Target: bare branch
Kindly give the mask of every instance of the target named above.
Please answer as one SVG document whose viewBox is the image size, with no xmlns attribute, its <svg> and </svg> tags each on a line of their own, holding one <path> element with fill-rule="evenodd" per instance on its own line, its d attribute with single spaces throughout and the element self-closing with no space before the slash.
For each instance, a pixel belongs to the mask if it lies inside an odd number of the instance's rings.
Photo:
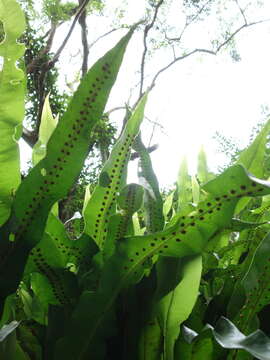
<svg viewBox="0 0 270 360">
<path fill-rule="evenodd" d="M 236 4 L 239 9 L 239 11 L 240 11 L 243 18 L 245 24 L 247 25 L 248 24 L 247 19 L 245 15 L 245 13 L 243 9 L 241 8 L 239 3 L 238 0 L 235 0 Z"/>
<path fill-rule="evenodd" d="M 105 115 L 109 116 L 111 113 L 119 110 L 126 110 L 126 106 L 119 106 L 114 108 L 113 108 L 105 113 Z"/>
<path fill-rule="evenodd" d="M 212 55 L 217 55 L 223 47 L 224 48 L 242 29 L 246 28 L 259 24 L 270 21 L 270 19 L 264 19 L 266 20 L 255 21 L 257 22 L 252 22 L 248 24 L 244 24 L 238 28 L 225 40 L 215 49 L 207 49 L 197 48 L 181 56 L 177 57 L 167 65 L 158 71 L 153 78 L 152 82 L 149 88 L 152 89 L 155 85 L 155 83 L 158 77 L 165 71 L 177 62 L 183 60 L 188 57 L 197 53 L 206 53 Z"/>
<path fill-rule="evenodd" d="M 166 33 L 165 36 L 165 37 L 168 41 L 173 42 L 180 42 L 182 38 L 184 33 L 188 27 L 190 25 L 196 21 L 200 15 L 204 10 L 206 7 L 212 0 L 208 0 L 198 11 L 194 16 L 193 15 L 190 21 L 186 21 L 186 23 L 182 31 L 178 37 L 172 38 L 167 37 Z"/>
<path fill-rule="evenodd" d="M 160 0 L 155 7 L 155 11 L 151 23 L 145 26 L 143 41 L 144 45 L 144 50 L 142 55 L 141 68 L 140 87 L 139 93 L 139 97 L 141 97 L 143 92 L 144 73 L 145 64 L 145 60 L 147 52 L 147 37 L 149 32 L 153 26 L 156 20 L 158 13 L 160 7 L 164 1 L 165 0 Z"/>
<path fill-rule="evenodd" d="M 41 60 L 43 56 L 49 53 L 51 49 L 53 40 L 56 32 L 57 26 L 57 24 L 55 23 L 51 23 L 51 27 L 50 29 L 47 33 L 49 36 L 46 45 L 33 60 L 27 67 L 26 72 L 29 73 L 35 71 L 36 67 L 39 66 L 39 61 Z"/>
<path fill-rule="evenodd" d="M 82 71 L 82 76 L 83 76 L 87 73 L 88 67 L 88 59 L 89 51 L 87 39 L 87 32 L 86 15 L 86 11 L 84 8 L 84 10 L 81 14 L 78 21 L 81 27 L 81 38 L 83 50 L 83 52 Z M 79 4 L 80 6 L 83 2 L 83 0 L 79 0 Z"/>
<path fill-rule="evenodd" d="M 33 131 L 28 130 L 27 128 L 23 127 L 22 137 L 25 142 L 31 147 L 33 147 L 35 144 L 37 140 L 36 133 Z"/>
<path fill-rule="evenodd" d="M 81 5 L 78 9 L 76 13 L 72 23 L 68 32 L 66 36 L 58 50 L 56 52 L 52 60 L 49 62 L 48 67 L 49 68 L 53 67 L 53 66 L 58 60 L 61 53 L 65 47 L 75 27 L 76 23 L 84 11 L 90 0 L 83 0 L 82 4 Z"/>
<path fill-rule="evenodd" d="M 90 47 L 91 48 L 101 39 L 105 37 L 115 31 L 121 29 L 121 27 L 117 28 L 114 28 L 107 32 L 103 34 L 96 39 L 90 44 L 89 44 L 88 48 L 90 51 Z"/>
</svg>

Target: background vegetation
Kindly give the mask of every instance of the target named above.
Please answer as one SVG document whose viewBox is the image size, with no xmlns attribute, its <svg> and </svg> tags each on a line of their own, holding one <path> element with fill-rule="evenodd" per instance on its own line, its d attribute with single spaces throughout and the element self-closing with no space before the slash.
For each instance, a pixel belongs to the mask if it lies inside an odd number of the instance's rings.
<svg viewBox="0 0 270 360">
<path fill-rule="evenodd" d="M 148 95 L 167 69 L 198 53 L 215 55 L 224 50 L 229 51 L 234 61 L 239 61 L 235 40 L 237 33 L 268 20 L 250 17 L 260 2 L 182 1 L 182 8 L 185 25 L 180 29 L 166 21 L 175 3 L 168 1 L 145 1 L 145 19 L 136 25 L 123 23 L 124 5 L 119 5 L 108 31 L 89 44 L 87 33 L 91 17 L 103 18 L 107 3 L 100 1 L 80 1 L 76 3 L 45 0 L 40 10 L 37 3 L 28 1 L 0 0 L 1 37 L 0 54 L 3 59 L 0 81 L 1 105 L 0 110 L 2 143 L 0 147 L 1 177 L 0 203 L 1 237 L 0 297 L 1 303 L 0 356 L 4 359 L 185 359 L 270 359 L 270 330 L 267 320 L 270 300 L 268 275 L 269 267 L 269 204 L 270 184 L 266 181 L 270 176 L 268 139 L 270 122 L 266 120 L 255 129 L 248 147 L 242 151 L 221 135 L 217 135 L 222 148 L 230 158 L 230 166 L 215 174 L 209 171 L 205 151 L 199 152 L 197 174 L 190 176 L 185 158 L 181 163 L 175 187 L 161 192 L 152 167 L 150 155 L 158 146 L 144 146 L 140 130 Z M 104 108 L 132 34 L 142 34 L 142 48 L 138 72 L 134 77 L 134 84 L 126 84 L 131 93 L 115 109 Z M 81 29 L 81 66 L 72 83 L 68 82 L 69 92 L 63 91 L 58 80 L 60 70 L 57 64 L 77 24 Z M 127 34 L 88 71 L 89 54 L 95 43 L 119 29 Z M 185 34 L 192 28 L 214 26 L 217 31 L 208 39 L 209 47 L 196 47 Z M 28 170 L 21 175 L 17 140 L 21 137 L 33 148 L 33 158 Z M 139 158 L 138 184 L 127 184 L 128 162 Z M 56 51 L 52 52 L 54 38 L 64 24 L 68 24 L 68 31 Z M 111 123 L 110 114 L 120 110 L 124 112 L 122 126 L 119 130 Z M 173 49 L 173 58 L 164 63 L 158 61 L 161 52 L 167 48 Z"/>
</svg>

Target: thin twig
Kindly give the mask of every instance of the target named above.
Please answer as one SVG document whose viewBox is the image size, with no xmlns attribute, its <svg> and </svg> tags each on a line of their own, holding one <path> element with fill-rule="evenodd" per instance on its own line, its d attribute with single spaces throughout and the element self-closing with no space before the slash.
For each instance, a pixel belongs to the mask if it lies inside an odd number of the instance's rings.
<svg viewBox="0 0 270 360">
<path fill-rule="evenodd" d="M 143 41 L 144 45 L 144 50 L 142 55 L 141 68 L 140 87 L 139 93 L 139 97 L 141 97 L 143 92 L 144 75 L 145 61 L 146 56 L 148 48 L 147 47 L 147 37 L 149 32 L 154 25 L 155 22 L 158 14 L 158 11 L 164 0 L 160 0 L 155 7 L 155 11 L 151 23 L 145 26 Z"/>
<path fill-rule="evenodd" d="M 109 116 L 111 113 L 119 110 L 126 110 L 126 106 L 120 106 L 113 108 L 107 111 L 106 111 L 105 115 Z"/>
<path fill-rule="evenodd" d="M 66 36 L 58 50 L 56 52 L 52 60 L 49 62 L 48 67 L 51 68 L 58 60 L 61 53 L 65 47 L 75 27 L 76 23 L 85 9 L 85 8 L 88 4 L 90 0 L 84 0 L 81 5 L 78 9 L 72 23 L 68 32 Z"/>
<path fill-rule="evenodd" d="M 103 34 L 96 39 L 90 44 L 89 44 L 88 48 L 90 51 L 90 47 L 91 48 L 101 39 L 105 37 L 115 31 L 121 29 L 121 27 L 117 28 L 114 28 L 107 32 Z"/>
<path fill-rule="evenodd" d="M 188 26 L 195 22 L 198 18 L 201 13 L 203 12 L 206 7 L 212 0 L 208 0 L 198 11 L 194 16 L 193 15 L 190 21 L 186 21 L 185 25 L 179 36 L 174 38 L 170 38 L 165 34 L 166 41 L 167 40 L 171 42 L 180 42 L 182 38 L 185 31 L 187 30 Z"/>
<path fill-rule="evenodd" d="M 87 73 L 88 67 L 88 61 L 89 51 L 87 39 L 87 31 L 86 16 L 86 12 L 85 8 L 78 20 L 78 21 L 81 27 L 81 37 L 83 52 L 83 58 L 81 72 L 82 70 L 82 77 Z M 79 5 L 81 5 L 83 1 L 81 0 L 79 0 Z"/>
<path fill-rule="evenodd" d="M 156 126 L 156 124 L 153 124 L 151 135 L 149 140 L 148 147 L 150 146 L 153 138 Z"/>
<path fill-rule="evenodd" d="M 270 21 L 270 19 L 264 19 L 266 20 L 262 20 L 255 22 L 253 22 L 248 24 L 244 24 L 237 29 L 223 42 L 215 49 L 213 49 L 215 50 L 198 48 L 191 51 L 181 56 L 177 57 L 167 65 L 158 71 L 153 78 L 152 82 L 149 88 L 152 89 L 155 85 L 155 83 L 158 77 L 165 71 L 177 62 L 180 61 L 197 53 L 206 53 L 212 55 L 217 55 L 220 50 L 228 44 L 242 29 L 249 27 L 266 22 Z"/>
<path fill-rule="evenodd" d="M 244 20 L 244 23 L 247 24 L 248 24 L 247 19 L 245 15 L 245 13 L 243 9 L 241 8 L 239 3 L 238 0 L 235 0 L 236 3 L 238 8 L 239 8 L 239 12 L 240 11 L 242 16 Z"/>
</svg>

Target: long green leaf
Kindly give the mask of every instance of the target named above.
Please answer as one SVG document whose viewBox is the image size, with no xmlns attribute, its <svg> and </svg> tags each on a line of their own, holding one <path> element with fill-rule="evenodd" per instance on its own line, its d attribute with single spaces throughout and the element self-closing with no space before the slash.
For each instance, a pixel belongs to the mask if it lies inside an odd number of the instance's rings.
<svg viewBox="0 0 270 360">
<path fill-rule="evenodd" d="M 145 191 L 144 204 L 145 212 L 145 216 L 146 230 L 150 233 L 158 231 L 163 229 L 164 224 L 163 207 L 163 201 L 159 190 L 159 186 L 157 178 L 154 172 L 152 164 L 150 155 L 147 150 L 142 141 L 140 133 L 135 140 L 133 147 L 135 151 L 139 154 L 138 175 L 140 184 L 144 187 Z"/>
<path fill-rule="evenodd" d="M 47 145 L 47 155 L 32 170 L 18 189 L 13 205 L 11 218 L 1 230 L 0 254 L 3 260 L 1 266 L 0 291 L 2 299 L 17 289 L 29 252 L 41 239 L 49 212 L 54 203 L 65 196 L 79 174 L 88 153 L 88 149 L 90 133 L 102 114 L 111 89 L 115 81 L 128 42 L 134 29 L 132 29 L 115 47 L 94 64 L 82 81 L 78 89 L 74 95 L 65 114 L 60 120 Z"/>
<path fill-rule="evenodd" d="M 83 293 L 71 320 L 71 327 L 66 336 L 58 345 L 56 357 L 64 354 L 66 359 L 71 359 L 76 353 L 79 360 L 91 349 L 92 345 L 104 322 L 111 310 L 115 300 L 121 290 L 140 280 L 144 273 L 146 265 L 148 267 L 152 257 L 159 254 L 165 256 L 182 257 L 202 253 L 209 239 L 222 229 L 230 225 L 236 202 L 243 196 L 256 196 L 270 193 L 270 184 L 250 176 L 241 165 L 237 165 L 229 169 L 215 179 L 206 184 L 204 188 L 209 194 L 206 200 L 199 204 L 197 210 L 189 214 L 183 214 L 181 219 L 174 226 L 154 234 L 143 236 L 130 237 L 119 243 L 114 254 L 105 265 L 98 290 L 96 294 Z M 88 312 L 83 311 L 87 306 Z"/>
<path fill-rule="evenodd" d="M 57 125 L 57 118 L 54 118 L 51 111 L 49 100 L 49 95 L 47 95 L 44 102 L 41 119 L 39 130 L 39 137 L 37 142 L 34 146 L 33 148 L 32 159 L 33 164 L 36 165 L 40 160 L 46 156 L 46 147 L 49 140 L 54 130 Z"/>
<path fill-rule="evenodd" d="M 177 182 L 178 194 L 178 211 L 183 210 L 188 204 L 192 199 L 192 195 L 191 191 L 192 187 L 191 182 L 191 178 L 188 172 L 188 166 L 186 157 L 183 157 L 183 158 L 180 165 Z"/>
<path fill-rule="evenodd" d="M 180 326 L 189 316 L 194 306 L 199 293 L 199 289 L 202 267 L 202 258 L 199 254 L 198 256 L 188 257 L 181 259 L 164 258 L 163 261 L 159 261 L 157 266 L 159 283 L 158 281 L 157 295 L 160 299 L 157 308 L 160 323 L 163 330 L 164 355 L 164 360 L 174 360 L 174 346 L 180 332 Z"/>
<path fill-rule="evenodd" d="M 127 165 L 129 159 L 131 147 L 135 137 L 139 130 L 140 125 L 143 119 L 144 109 L 147 99 L 147 94 L 145 94 L 137 106 L 127 123 L 121 136 L 113 148 L 109 158 L 102 169 L 99 179 L 99 183 L 92 194 L 84 211 L 85 228 L 84 232 L 93 238 L 101 249 L 104 245 L 108 228 L 108 218 L 116 211 L 112 210 L 115 206 L 116 195 L 124 184 L 125 186 Z"/>
<path fill-rule="evenodd" d="M 268 141 L 268 137 L 270 133 L 270 121 L 269 119 L 260 132 L 250 145 L 243 151 L 241 152 L 239 157 L 236 163 L 241 164 L 251 173 L 255 176 L 260 178 L 264 178 L 264 166 L 263 166 L 266 156 L 266 146 Z M 245 199 L 242 199 L 239 203 L 236 209 L 236 213 L 238 213 L 245 208 L 245 207 L 249 202 L 249 198 Z"/>
<path fill-rule="evenodd" d="M 270 121 L 269 119 L 260 132 L 247 149 L 240 153 L 240 155 L 237 161 L 237 164 L 241 164 L 251 173 L 255 176 L 260 178 L 264 178 L 264 169 L 263 164 L 266 154 L 266 145 L 268 141 L 268 137 L 270 133 Z"/>
<path fill-rule="evenodd" d="M 249 267 L 248 271 L 241 282 L 241 284 L 245 291 L 246 297 L 245 301 L 238 315 L 234 320 L 238 328 L 245 333 L 248 333 L 250 330 L 250 325 L 256 314 L 265 306 L 269 304 L 270 296 L 269 297 L 270 285 L 269 277 L 270 273 L 269 263 L 270 257 L 270 234 L 268 234 L 263 240 L 260 244 L 255 253 L 252 262 Z"/>
<path fill-rule="evenodd" d="M 0 56 L 2 56 L 4 61 L 3 67 L 0 73 L 0 131 L 1 135 L 0 148 L 0 179 L 1 183 L 0 192 L 0 225 L 6 221 L 10 213 L 11 205 L 15 191 L 20 183 L 20 161 L 18 144 L 18 140 L 21 135 L 22 123 L 24 115 L 24 83 L 25 79 L 23 71 L 17 68 L 16 62 L 24 55 L 24 45 L 18 43 L 17 40 L 22 34 L 25 28 L 25 22 L 24 15 L 18 3 L 14 0 L 0 0 L 0 21 L 4 24 L 5 37 L 3 41 L 0 45 Z"/>
</svg>

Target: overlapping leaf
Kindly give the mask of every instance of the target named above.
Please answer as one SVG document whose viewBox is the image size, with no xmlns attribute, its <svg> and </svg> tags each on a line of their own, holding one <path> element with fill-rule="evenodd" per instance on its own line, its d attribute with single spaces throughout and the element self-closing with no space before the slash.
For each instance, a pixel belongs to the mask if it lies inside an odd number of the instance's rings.
<svg viewBox="0 0 270 360">
<path fill-rule="evenodd" d="M 119 292 L 124 288 L 139 280 L 144 272 L 145 266 L 149 266 L 149 260 L 155 255 L 182 257 L 201 253 L 210 238 L 223 228 L 229 225 L 237 202 L 242 196 L 256 196 L 270 193 L 270 187 L 269 183 L 257 179 L 247 174 L 242 166 L 237 165 L 230 168 L 217 178 L 206 184 L 204 188 L 209 194 L 206 200 L 200 203 L 196 211 L 189 214 L 183 214 L 181 219 L 173 226 L 155 234 L 127 238 L 118 245 L 114 254 L 106 264 L 101 278 L 99 290 L 96 294 L 83 294 L 72 319 L 72 329 L 66 338 L 61 341 L 58 348 L 58 354 L 64 352 L 67 359 L 72 359 L 70 354 L 80 350 L 81 357 L 89 349 L 106 316 L 110 311 Z M 79 316 L 81 306 L 85 306 L 87 302 L 89 311 L 84 317 Z M 74 333 L 80 333 L 78 341 L 74 341 Z M 72 337 L 74 343 L 70 345 Z"/>
<path fill-rule="evenodd" d="M 83 79 L 78 89 L 74 95 L 65 114 L 60 120 L 48 143 L 46 156 L 34 167 L 18 189 L 13 205 L 12 215 L 8 222 L 1 230 L 1 242 L 0 251 L 2 259 L 0 287 L 2 298 L 16 290 L 22 274 L 29 252 L 41 239 L 49 211 L 55 202 L 66 195 L 76 179 L 83 165 L 84 160 L 88 153 L 89 139 L 91 131 L 101 116 L 111 89 L 114 83 L 128 42 L 134 29 L 132 29 L 120 42 L 94 65 Z"/>
<path fill-rule="evenodd" d="M 0 72 L 0 131 L 1 135 L 0 150 L 0 178 L 1 182 L 0 193 L 0 225 L 4 223 L 7 219 L 9 215 L 14 193 L 20 183 L 20 161 L 18 144 L 17 142 L 21 135 L 22 123 L 24 115 L 24 83 L 25 79 L 23 71 L 17 68 L 16 62 L 24 55 L 24 45 L 18 43 L 17 40 L 22 34 L 25 28 L 25 22 L 24 15 L 18 3 L 14 0 L 0 0 L 0 20 L 4 26 L 5 36 L 3 41 L 0 45 L 0 56 L 2 56 L 4 61 L 2 70 Z"/>
<path fill-rule="evenodd" d="M 147 94 L 145 94 L 128 120 L 122 134 L 113 148 L 109 158 L 102 169 L 99 179 L 99 183 L 92 194 L 84 210 L 85 228 L 84 232 L 93 238 L 101 249 L 103 247 L 106 239 L 108 227 L 108 219 L 114 212 L 115 202 L 117 193 L 125 185 L 127 168 L 127 164 L 129 159 L 131 147 L 135 137 L 139 130 L 140 125 L 143 119 L 144 109 L 147 99 Z"/>
</svg>

